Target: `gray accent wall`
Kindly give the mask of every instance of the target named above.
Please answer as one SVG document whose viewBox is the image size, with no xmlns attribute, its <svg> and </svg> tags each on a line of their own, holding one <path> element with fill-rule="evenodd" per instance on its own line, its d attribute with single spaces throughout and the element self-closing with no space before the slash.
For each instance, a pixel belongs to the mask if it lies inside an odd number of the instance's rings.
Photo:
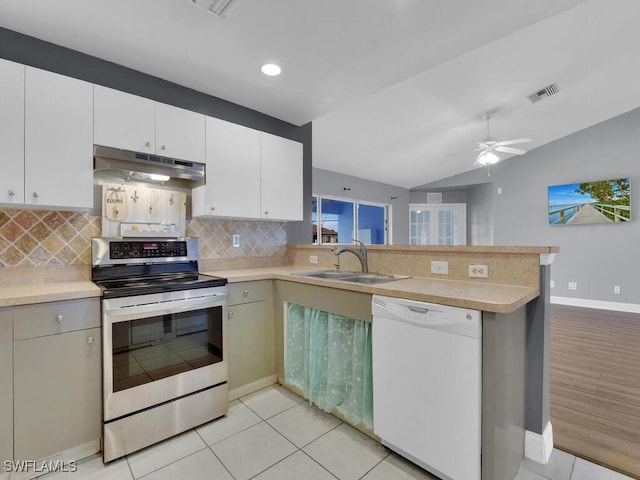
<svg viewBox="0 0 640 480">
<path fill-rule="evenodd" d="M 640 305 L 640 290 L 636 288 L 640 262 L 637 245 L 640 235 L 639 206 L 640 196 L 640 109 L 636 109 L 533 150 L 520 157 L 513 157 L 494 166 L 489 177 L 483 168 L 445 179 L 411 190 L 412 198 L 417 192 L 438 191 L 445 189 L 466 189 L 468 193 L 468 214 L 471 224 L 470 244 L 483 245 L 523 245 L 556 246 L 560 248 L 551 268 L 550 278 L 556 285 L 550 290 L 551 296 Z M 547 213 L 547 186 L 614 178 L 631 177 L 631 221 L 626 223 L 579 225 L 549 225 Z M 569 281 L 578 283 L 577 291 L 568 290 Z M 618 296 L 612 289 L 616 285 L 622 288 Z"/>
<path fill-rule="evenodd" d="M 294 140 L 303 143 L 305 218 L 302 222 L 293 222 L 288 224 L 288 243 L 311 243 L 311 167 L 312 159 L 311 140 L 311 124 L 297 126 L 262 113 L 141 72 L 47 42 L 8 29 L 0 28 L 0 57 L 8 60 L 65 75 L 158 101 Z"/>
<path fill-rule="evenodd" d="M 409 190 L 405 188 L 367 180 L 361 178 L 341 174 L 323 169 L 313 168 L 312 185 L 313 194 L 324 195 L 391 205 L 392 225 L 392 237 L 390 243 L 397 244 L 409 244 Z"/>
</svg>

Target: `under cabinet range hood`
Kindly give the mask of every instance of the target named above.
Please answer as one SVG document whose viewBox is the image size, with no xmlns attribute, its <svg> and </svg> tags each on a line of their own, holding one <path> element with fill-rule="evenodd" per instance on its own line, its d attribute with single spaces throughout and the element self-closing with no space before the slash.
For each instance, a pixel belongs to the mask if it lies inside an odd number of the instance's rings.
<svg viewBox="0 0 640 480">
<path fill-rule="evenodd" d="M 108 147 L 98 145 L 94 145 L 94 175 L 101 178 L 110 179 L 117 179 L 127 181 L 137 181 L 180 186 L 187 188 L 191 188 L 203 185 L 205 181 L 205 164 L 151 154 Z"/>
</svg>

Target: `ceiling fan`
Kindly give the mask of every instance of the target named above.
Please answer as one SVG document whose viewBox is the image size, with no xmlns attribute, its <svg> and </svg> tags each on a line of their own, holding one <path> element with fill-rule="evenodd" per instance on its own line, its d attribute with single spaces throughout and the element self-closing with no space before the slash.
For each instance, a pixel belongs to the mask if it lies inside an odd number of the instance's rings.
<svg viewBox="0 0 640 480">
<path fill-rule="evenodd" d="M 505 153 L 517 155 L 523 155 L 528 151 L 521 148 L 515 148 L 510 146 L 515 144 L 531 142 L 531 138 L 523 138 L 500 141 L 490 136 L 490 130 L 489 123 L 492 116 L 491 112 L 483 115 L 482 119 L 486 120 L 487 126 L 487 137 L 481 141 L 476 141 L 478 148 L 474 150 L 480 152 L 473 165 L 485 165 L 489 167 L 501 160 L 497 153 Z"/>
</svg>

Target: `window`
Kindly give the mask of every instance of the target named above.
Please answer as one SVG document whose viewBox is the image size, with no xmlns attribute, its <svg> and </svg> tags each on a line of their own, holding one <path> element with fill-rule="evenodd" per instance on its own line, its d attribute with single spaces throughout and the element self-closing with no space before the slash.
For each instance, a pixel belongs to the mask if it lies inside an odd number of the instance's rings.
<svg viewBox="0 0 640 480">
<path fill-rule="evenodd" d="M 319 196 L 315 195 L 312 200 L 313 244 L 320 244 L 335 243 L 350 244 L 354 238 L 368 244 L 388 244 L 389 205 L 331 197 Z"/>
<path fill-rule="evenodd" d="M 466 245 L 466 204 L 412 204 L 410 207 L 410 244 L 415 245 Z"/>
</svg>

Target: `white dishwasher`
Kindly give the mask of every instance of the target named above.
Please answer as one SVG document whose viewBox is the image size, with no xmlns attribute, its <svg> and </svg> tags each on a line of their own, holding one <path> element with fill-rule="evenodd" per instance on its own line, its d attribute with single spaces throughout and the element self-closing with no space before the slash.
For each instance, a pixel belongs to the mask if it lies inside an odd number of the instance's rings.
<svg viewBox="0 0 640 480">
<path fill-rule="evenodd" d="M 481 480 L 481 399 L 482 389 L 481 312 L 453 307 L 374 295 L 372 302 L 373 323 L 372 328 L 372 339 L 374 430 L 385 445 L 436 475 L 447 480 Z"/>
</svg>

